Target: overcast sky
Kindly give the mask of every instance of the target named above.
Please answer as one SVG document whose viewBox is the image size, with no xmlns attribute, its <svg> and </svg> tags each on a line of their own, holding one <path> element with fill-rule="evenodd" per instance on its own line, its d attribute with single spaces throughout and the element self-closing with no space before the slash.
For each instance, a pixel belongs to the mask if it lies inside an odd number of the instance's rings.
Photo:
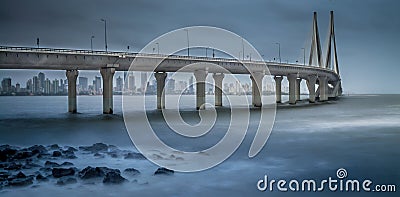
<svg viewBox="0 0 400 197">
<path fill-rule="evenodd" d="M 322 44 L 324 49 L 329 21 L 329 11 L 333 10 L 335 14 L 335 26 L 339 64 L 344 91 L 354 93 L 400 93 L 399 71 L 400 21 L 400 1 L 394 0 L 263 0 L 256 1 L 208 0 L 197 1 L 129 0 L 118 1 L 98 0 L 94 1 L 78 0 L 59 1 L 49 0 L 22 1 L 10 0 L 2 0 L 0 8 L 0 45 L 36 47 L 36 37 L 40 37 L 40 47 L 83 49 L 90 49 L 90 37 L 94 35 L 93 45 L 96 50 L 104 50 L 104 24 L 99 20 L 103 18 L 107 19 L 109 51 L 125 51 L 127 45 L 131 46 L 131 51 L 138 51 L 153 39 L 172 30 L 188 26 L 205 25 L 223 28 L 233 32 L 245 38 L 268 60 L 278 56 L 277 46 L 272 43 L 281 42 L 282 61 L 294 62 L 297 60 L 302 62 L 303 54 L 301 48 L 305 47 L 309 52 L 312 26 L 312 17 L 313 11 L 318 11 L 318 22 Z M 0 78 L 12 76 L 14 85 L 17 80 L 25 87 L 25 80 L 40 71 L 14 71 L 0 70 Z M 64 77 L 65 72 L 45 72 L 49 78 Z M 96 72 L 81 72 L 92 77 Z"/>
</svg>

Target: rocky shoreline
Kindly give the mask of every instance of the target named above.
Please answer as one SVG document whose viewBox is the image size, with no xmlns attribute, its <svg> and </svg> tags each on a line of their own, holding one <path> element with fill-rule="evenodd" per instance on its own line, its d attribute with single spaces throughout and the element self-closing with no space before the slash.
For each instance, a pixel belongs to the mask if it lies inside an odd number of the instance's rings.
<svg viewBox="0 0 400 197">
<path fill-rule="evenodd" d="M 143 160 L 147 159 L 141 153 L 125 150 L 121 150 L 115 146 L 102 143 L 97 143 L 90 146 L 81 146 L 77 147 L 67 146 L 62 147 L 56 144 L 46 146 L 40 145 L 35 145 L 30 147 L 24 148 L 8 145 L 0 145 L 0 189 L 12 187 L 22 187 L 31 185 L 35 183 L 39 184 L 45 182 L 53 181 L 57 185 L 63 186 L 80 182 L 91 184 L 96 184 L 101 183 L 105 185 L 112 184 L 122 184 L 128 182 L 138 182 L 137 178 L 141 173 L 139 170 L 132 167 L 123 169 L 110 168 L 106 166 L 97 166 L 93 167 L 89 165 L 80 169 L 74 165 L 73 160 L 79 160 L 78 152 L 86 157 L 91 156 L 97 159 L 101 159 L 107 156 L 111 158 L 118 158 L 130 160 Z M 157 168 L 153 174 L 154 176 L 163 175 L 173 175 L 175 171 L 164 168 Z"/>
</svg>

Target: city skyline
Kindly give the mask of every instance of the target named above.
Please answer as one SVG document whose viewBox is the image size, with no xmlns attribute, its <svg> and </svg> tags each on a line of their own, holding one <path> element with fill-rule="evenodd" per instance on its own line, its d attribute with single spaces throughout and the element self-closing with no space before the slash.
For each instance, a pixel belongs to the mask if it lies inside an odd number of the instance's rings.
<svg viewBox="0 0 400 197">
<path fill-rule="evenodd" d="M 399 41 L 398 36 L 400 25 L 400 13 L 396 10 L 400 5 L 399 1 L 390 0 L 380 1 L 335 1 L 330 0 L 322 1 L 315 1 L 303 0 L 294 2 L 285 0 L 257 1 L 251 3 L 223 1 L 208 3 L 193 2 L 186 4 L 186 9 L 181 9 L 182 5 L 160 1 L 141 1 L 135 2 L 123 1 L 116 3 L 106 1 L 86 2 L 75 1 L 61 2 L 55 6 L 52 1 L 40 0 L 34 2 L 26 1 L 22 7 L 16 2 L 6 0 L 0 10 L 3 15 L 0 19 L 1 30 L 0 35 L 0 45 L 37 47 L 36 39 L 40 37 L 40 47 L 82 49 L 90 49 L 92 40 L 93 50 L 104 50 L 104 27 L 101 18 L 107 19 L 108 35 L 108 50 L 136 52 L 143 48 L 148 42 L 161 35 L 172 30 L 186 26 L 205 25 L 223 28 L 242 36 L 254 46 L 267 61 L 278 57 L 278 49 L 275 43 L 280 43 L 283 62 L 303 62 L 303 47 L 308 54 L 310 46 L 311 19 L 313 10 L 318 12 L 318 21 L 321 38 L 321 44 L 325 42 L 330 10 L 335 11 L 335 30 L 338 47 L 339 62 L 344 92 L 365 93 L 400 93 L 400 86 L 394 86 L 399 71 L 397 59 Z M 30 71 L 1 70 L 0 78 L 11 76 L 16 78 L 20 75 L 32 75 Z M 155 53 L 162 53 L 164 46 L 160 43 L 152 47 Z M 233 13 L 242 13 L 240 18 L 232 17 Z M 183 18 L 178 15 L 167 14 L 182 12 Z M 66 74 L 62 72 L 54 75 L 61 76 Z M 324 43 L 321 50 L 326 51 Z M 24 31 L 20 31 L 20 27 L 24 27 Z M 76 4 L 80 5 L 77 9 Z"/>
</svg>

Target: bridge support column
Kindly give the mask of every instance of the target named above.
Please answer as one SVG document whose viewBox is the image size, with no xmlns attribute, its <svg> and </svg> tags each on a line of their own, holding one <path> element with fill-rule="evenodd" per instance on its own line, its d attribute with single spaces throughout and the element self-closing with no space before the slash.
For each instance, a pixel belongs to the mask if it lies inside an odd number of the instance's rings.
<svg viewBox="0 0 400 197">
<path fill-rule="evenodd" d="M 296 87 L 295 91 L 296 97 L 296 101 L 300 101 L 301 100 L 300 97 L 300 87 L 302 79 L 301 78 L 297 78 L 296 81 Z"/>
<path fill-rule="evenodd" d="M 295 94 L 297 76 L 294 74 L 291 74 L 287 75 L 287 78 L 289 82 L 289 104 L 296 104 L 296 96 Z"/>
<path fill-rule="evenodd" d="M 198 110 L 205 109 L 205 82 L 207 75 L 207 71 L 203 70 L 197 70 L 193 72 L 196 79 L 196 109 Z"/>
<path fill-rule="evenodd" d="M 309 101 L 310 103 L 314 103 L 315 102 L 316 94 L 315 86 L 317 78 L 317 76 L 315 75 L 309 75 L 307 78 L 307 84 L 309 92 Z"/>
<path fill-rule="evenodd" d="M 319 101 L 324 101 L 328 100 L 328 84 L 327 77 L 325 76 L 320 76 L 318 77 L 319 83 L 320 97 Z"/>
<path fill-rule="evenodd" d="M 103 81 L 103 114 L 112 114 L 113 112 L 113 77 L 115 72 L 115 68 L 101 68 L 100 71 Z"/>
<path fill-rule="evenodd" d="M 165 92 L 163 95 L 164 86 L 165 88 L 165 80 L 167 76 L 167 73 L 163 72 L 158 72 L 154 74 L 157 82 L 157 109 L 164 109 L 165 107 Z"/>
<path fill-rule="evenodd" d="M 214 81 L 215 97 L 215 106 L 222 106 L 222 83 L 224 76 L 224 74 L 223 73 L 219 74 L 214 73 L 213 76 Z"/>
<path fill-rule="evenodd" d="M 79 73 L 78 70 L 68 70 L 66 71 L 66 75 L 68 82 L 68 112 L 75 113 L 77 113 L 77 105 L 76 86 L 76 81 Z"/>
<path fill-rule="evenodd" d="M 252 83 L 252 103 L 254 107 L 262 107 L 262 82 L 264 75 L 265 77 L 264 73 L 259 72 L 255 72 L 250 76 Z"/>
<path fill-rule="evenodd" d="M 276 101 L 277 103 L 281 103 L 281 84 L 283 77 L 281 76 L 274 76 L 275 83 L 276 87 L 275 89 L 276 93 Z"/>
</svg>

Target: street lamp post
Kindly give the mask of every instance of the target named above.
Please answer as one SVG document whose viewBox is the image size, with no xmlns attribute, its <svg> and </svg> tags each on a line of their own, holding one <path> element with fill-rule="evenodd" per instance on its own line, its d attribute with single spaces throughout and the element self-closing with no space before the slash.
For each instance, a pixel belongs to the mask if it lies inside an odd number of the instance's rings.
<svg viewBox="0 0 400 197">
<path fill-rule="evenodd" d="M 188 49 L 187 52 L 188 52 L 187 56 L 189 57 L 189 47 L 190 49 L 189 40 L 189 31 L 190 30 L 186 29 L 185 30 L 187 34 L 187 45 Z"/>
<path fill-rule="evenodd" d="M 92 35 L 90 40 L 91 42 L 91 51 L 93 54 L 93 39 L 96 37 Z"/>
<path fill-rule="evenodd" d="M 100 20 L 104 22 L 105 39 L 105 47 L 106 53 L 108 51 L 107 40 L 107 21 L 104 19 L 102 19 Z"/>
<path fill-rule="evenodd" d="M 158 45 L 157 46 L 157 51 L 159 55 L 159 43 L 158 42 L 154 44 Z"/>
<path fill-rule="evenodd" d="M 38 37 L 37 40 L 37 48 L 40 48 L 40 41 Z"/>
<path fill-rule="evenodd" d="M 281 52 L 279 51 L 281 51 L 280 47 L 280 43 L 274 43 L 278 45 L 278 53 L 279 61 L 281 64 Z"/>
<path fill-rule="evenodd" d="M 305 48 L 302 48 L 303 52 L 303 64 L 305 67 Z"/>
</svg>

